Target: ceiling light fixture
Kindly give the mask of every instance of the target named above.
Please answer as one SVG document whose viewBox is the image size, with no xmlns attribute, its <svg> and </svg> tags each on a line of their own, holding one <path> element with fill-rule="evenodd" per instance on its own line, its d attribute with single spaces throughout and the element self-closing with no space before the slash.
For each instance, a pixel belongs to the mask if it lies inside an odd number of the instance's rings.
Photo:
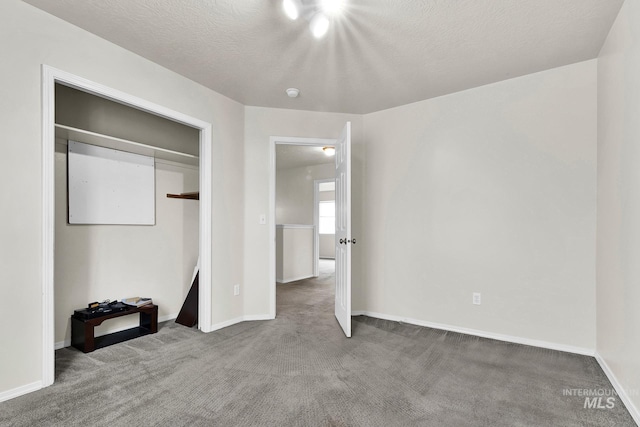
<svg viewBox="0 0 640 427">
<path fill-rule="evenodd" d="M 328 31 L 330 22 L 326 15 L 320 12 L 318 12 L 312 19 L 310 23 L 310 28 L 313 35 L 317 39 L 321 38 L 326 35 L 327 31 Z"/>
<path fill-rule="evenodd" d="M 345 2 L 344 0 L 320 0 L 320 7 L 323 12 L 330 16 L 333 16 L 341 14 L 344 8 Z"/>
<path fill-rule="evenodd" d="M 323 147 L 322 149 L 324 152 L 326 156 L 333 156 L 335 153 L 335 149 L 334 147 L 326 146 L 327 147 Z"/>
<path fill-rule="evenodd" d="M 296 20 L 300 16 L 301 8 L 301 4 L 299 0 L 283 0 L 282 5 L 284 11 L 287 16 L 292 20 Z"/>
<path fill-rule="evenodd" d="M 346 4 L 346 0 L 282 0 L 282 9 L 288 18 L 295 20 L 301 17 L 310 22 L 309 26 L 312 33 L 315 38 L 319 39 L 325 36 L 333 22 L 339 19 L 339 15 L 343 14 Z"/>
</svg>

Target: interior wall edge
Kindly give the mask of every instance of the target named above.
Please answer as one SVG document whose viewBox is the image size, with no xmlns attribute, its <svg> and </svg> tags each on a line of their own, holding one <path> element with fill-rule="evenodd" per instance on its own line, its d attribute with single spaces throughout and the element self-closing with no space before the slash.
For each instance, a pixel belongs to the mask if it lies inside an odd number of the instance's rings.
<svg viewBox="0 0 640 427">
<path fill-rule="evenodd" d="M 42 381 L 38 381 L 30 383 L 8 390 L 0 392 L 0 403 L 23 395 L 42 389 L 43 385 Z"/>
<path fill-rule="evenodd" d="M 625 0 L 598 55 L 598 111 L 597 124 L 598 146 L 597 184 L 596 299 L 596 351 L 601 365 L 634 419 L 640 426 L 640 313 L 638 309 L 640 298 L 638 283 L 640 276 L 640 266 L 637 261 L 640 254 L 640 183 L 637 166 L 640 161 L 640 129 L 636 123 L 640 112 L 640 28 L 637 24 L 640 18 L 640 0 Z"/>
<path fill-rule="evenodd" d="M 636 424 L 640 425 L 640 411 L 633 402 L 625 389 L 619 381 L 607 363 L 604 357 L 596 350 L 594 357 L 611 383 L 619 397 L 626 407 Z"/>
</svg>

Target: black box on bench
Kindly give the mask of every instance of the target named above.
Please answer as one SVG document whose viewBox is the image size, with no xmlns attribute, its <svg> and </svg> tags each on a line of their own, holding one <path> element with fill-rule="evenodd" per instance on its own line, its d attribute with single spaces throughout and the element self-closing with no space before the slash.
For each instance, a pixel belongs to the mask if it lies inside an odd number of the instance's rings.
<svg viewBox="0 0 640 427">
<path fill-rule="evenodd" d="M 108 304 L 101 304 L 96 308 L 87 308 L 74 310 L 74 317 L 80 320 L 84 320 L 91 319 L 99 317 L 113 313 L 123 311 L 128 309 L 128 306 L 120 302 L 115 302 Z"/>
</svg>

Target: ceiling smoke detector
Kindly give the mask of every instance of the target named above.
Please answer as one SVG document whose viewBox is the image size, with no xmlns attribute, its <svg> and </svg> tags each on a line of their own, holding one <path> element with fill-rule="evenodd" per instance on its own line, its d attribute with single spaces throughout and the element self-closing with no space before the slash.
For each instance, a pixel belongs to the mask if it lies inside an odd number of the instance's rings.
<svg viewBox="0 0 640 427">
<path fill-rule="evenodd" d="M 285 90 L 287 94 L 290 98 L 294 98 L 298 97 L 300 91 L 296 88 L 289 88 Z"/>
</svg>

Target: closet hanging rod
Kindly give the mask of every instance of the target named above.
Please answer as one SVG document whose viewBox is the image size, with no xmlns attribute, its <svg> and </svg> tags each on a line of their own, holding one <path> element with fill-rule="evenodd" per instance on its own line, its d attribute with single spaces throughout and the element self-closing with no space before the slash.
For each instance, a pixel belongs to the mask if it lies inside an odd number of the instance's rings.
<svg viewBox="0 0 640 427">
<path fill-rule="evenodd" d="M 191 163 L 198 164 L 199 157 L 195 155 L 167 149 L 146 144 L 106 135 L 60 124 L 55 124 L 56 131 L 63 131 L 61 132 L 56 132 L 56 136 L 66 139 L 84 139 L 81 137 L 89 138 L 89 140 L 81 141 L 77 141 L 104 146 L 110 148 L 118 149 L 118 145 L 124 145 L 137 148 L 137 150 L 132 150 L 140 154 L 147 155 L 151 152 L 159 154 L 158 158 L 163 158 L 162 154 L 168 155 L 172 161 L 175 156 L 187 160 Z"/>
</svg>

